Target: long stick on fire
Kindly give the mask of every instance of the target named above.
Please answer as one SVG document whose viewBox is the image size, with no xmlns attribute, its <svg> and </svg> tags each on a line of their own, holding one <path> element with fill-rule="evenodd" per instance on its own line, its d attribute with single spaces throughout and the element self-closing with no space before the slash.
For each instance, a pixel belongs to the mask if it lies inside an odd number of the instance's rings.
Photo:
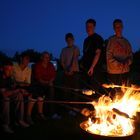
<svg viewBox="0 0 140 140">
<path fill-rule="evenodd" d="M 70 101 L 56 100 L 39 100 L 41 101 L 37 101 L 40 102 L 50 103 L 59 104 L 90 104 L 94 106 L 96 103 L 96 101 Z M 24 103 L 27 103 L 29 101 L 27 100 L 17 100 L 20 101 L 24 101 Z M 10 102 L 14 102 L 14 100 L 10 100 Z M 2 101 L 1 99 L 0 101 Z"/>
<path fill-rule="evenodd" d="M 102 86 L 106 88 L 120 88 L 131 89 L 136 91 L 140 91 L 140 88 L 132 87 L 125 86 L 121 85 L 123 86 L 119 85 L 107 84 L 103 84 Z"/>
<path fill-rule="evenodd" d="M 80 81 L 85 84 L 85 86 L 89 87 L 91 89 L 94 91 L 96 91 L 96 95 L 97 94 L 102 96 L 102 94 L 96 90 L 89 84 L 81 78 L 79 78 Z M 104 87 L 102 87 L 102 86 L 94 77 L 93 79 L 99 86 L 103 88 L 106 93 L 108 93 Z M 85 72 L 87 75 L 87 69 L 83 67 L 82 68 L 83 72 Z"/>
<path fill-rule="evenodd" d="M 91 101 L 94 100 L 90 97 L 88 97 L 83 95 L 88 95 L 89 96 L 95 94 L 95 91 L 87 89 L 81 89 L 69 88 L 57 85 L 54 85 L 53 87 L 58 89 L 65 90 L 70 90 L 70 92 L 68 93 L 70 93 L 83 98 L 87 100 Z M 79 91 L 83 94 L 78 94 L 75 92 L 80 92 Z M 64 91 L 64 93 L 65 93 L 65 92 Z"/>
</svg>

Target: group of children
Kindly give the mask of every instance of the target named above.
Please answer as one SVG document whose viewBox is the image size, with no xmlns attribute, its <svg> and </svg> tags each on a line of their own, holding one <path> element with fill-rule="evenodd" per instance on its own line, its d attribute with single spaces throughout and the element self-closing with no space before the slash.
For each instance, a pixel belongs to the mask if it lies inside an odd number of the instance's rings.
<svg viewBox="0 0 140 140">
<path fill-rule="evenodd" d="M 10 121 L 10 104 L 14 102 L 15 114 L 15 123 L 22 126 L 23 127 L 29 127 L 29 126 L 34 124 L 33 120 L 32 119 L 32 111 L 35 103 L 37 103 L 37 110 L 38 114 L 37 115 L 39 119 L 46 120 L 46 118 L 44 114 L 43 113 L 43 104 L 44 96 L 46 93 L 45 89 L 46 90 L 51 87 L 55 78 L 55 70 L 54 66 L 50 62 L 50 54 L 47 52 L 43 52 L 40 61 L 36 63 L 34 68 L 34 72 L 32 72 L 30 67 L 28 65 L 30 61 L 30 59 L 29 55 L 23 53 L 18 63 L 14 64 L 10 61 L 5 61 L 0 71 L 0 94 L 2 111 L 1 116 L 2 122 L 2 126 L 4 131 L 9 133 L 13 133 L 13 131 L 10 127 L 11 122 Z M 28 107 L 24 108 L 26 100 L 27 102 L 27 106 Z M 34 80 L 32 83 L 32 76 L 34 76 Z"/>
<path fill-rule="evenodd" d="M 34 104 L 37 103 L 37 107 L 38 117 L 44 120 L 46 119 L 43 113 L 43 109 L 44 97 L 48 94 L 53 97 L 54 93 L 53 86 L 56 76 L 56 71 L 54 66 L 50 61 L 50 54 L 47 52 L 43 52 L 39 62 L 33 65 L 31 70 L 28 65 L 30 61 L 30 57 L 26 54 L 23 53 L 18 63 L 14 64 L 7 60 L 3 65 L 0 71 L 0 94 L 2 109 L 1 117 L 2 119 L 2 126 L 5 132 L 13 133 L 13 131 L 10 127 L 10 104 L 12 101 L 15 105 L 15 122 L 24 127 L 28 127 L 34 123 L 32 119 L 32 112 Z M 66 47 L 62 49 L 60 57 L 60 63 L 62 67 L 63 71 L 63 84 L 67 87 L 78 88 L 79 79 L 79 75 L 80 69 L 82 72 L 83 81 L 88 84 L 95 89 L 95 91 L 101 92 L 100 87 L 103 78 L 102 74 L 102 69 L 100 64 L 101 60 L 102 49 L 104 45 L 104 40 L 100 35 L 95 32 L 96 22 L 94 19 L 88 19 L 86 22 L 86 30 L 88 37 L 84 40 L 83 49 L 83 55 L 79 64 L 80 51 L 78 47 L 74 45 L 74 37 L 72 33 L 67 33 L 65 38 L 67 45 Z M 131 46 L 128 40 L 124 38 L 122 34 L 123 26 L 123 22 L 119 19 L 115 19 L 113 23 L 113 27 L 116 35 L 111 36 L 108 40 L 106 51 L 106 62 L 108 77 L 111 83 L 117 84 L 121 84 L 127 80 L 130 68 L 129 67 L 132 62 L 132 51 Z M 27 101 L 27 110 L 24 107 L 25 98 Z"/>
</svg>

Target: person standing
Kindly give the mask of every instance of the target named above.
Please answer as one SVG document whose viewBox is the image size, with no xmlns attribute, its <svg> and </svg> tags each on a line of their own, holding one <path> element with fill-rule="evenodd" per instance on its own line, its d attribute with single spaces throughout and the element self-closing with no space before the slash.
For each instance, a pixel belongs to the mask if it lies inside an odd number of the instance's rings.
<svg viewBox="0 0 140 140">
<path fill-rule="evenodd" d="M 80 51 L 78 47 L 74 45 L 74 37 L 72 33 L 67 33 L 65 36 L 65 38 L 67 45 L 66 47 L 62 49 L 60 57 L 61 66 L 62 66 L 64 73 L 65 80 L 65 84 L 67 83 L 66 87 L 67 86 L 68 86 L 72 88 L 77 88 L 73 86 L 77 84 L 74 83 L 74 78 L 76 77 L 78 72 L 79 72 L 79 68 L 78 59 L 80 55 Z"/>
<path fill-rule="evenodd" d="M 124 37 L 122 33 L 123 31 L 123 23 L 121 19 L 115 19 L 113 22 L 113 26 L 115 34 L 116 35 L 111 36 L 109 39 L 107 47 L 107 53 L 106 57 L 107 61 L 107 70 L 109 79 L 111 83 L 118 85 L 126 84 L 127 83 L 130 69 L 130 65 L 132 64 L 132 50 L 131 45 L 128 40 Z"/>
<path fill-rule="evenodd" d="M 79 75 L 79 64 L 78 60 L 79 62 L 80 51 L 78 47 L 74 44 L 74 37 L 72 33 L 68 33 L 65 35 L 65 39 L 67 46 L 62 49 L 60 56 L 60 61 L 63 71 L 63 86 L 66 88 L 70 88 L 75 89 L 75 90 L 80 88 Z M 79 93 L 75 92 L 70 92 L 72 91 L 68 89 L 69 90 L 65 89 L 67 90 L 64 90 L 64 94 L 63 98 L 66 100 L 78 100 L 78 96 L 77 94 Z M 73 112 L 74 115 L 74 113 L 75 112 L 71 111 L 68 113 Z"/>
<path fill-rule="evenodd" d="M 88 37 L 84 40 L 83 49 L 83 54 L 80 65 L 81 67 L 82 72 L 84 73 L 84 77 L 87 84 L 98 92 L 102 92 L 101 85 L 100 87 L 102 80 L 102 75 L 100 62 L 100 58 L 104 41 L 102 37 L 98 34 L 95 32 L 96 22 L 94 19 L 88 19 L 86 22 L 86 31 L 88 35 Z"/>
</svg>

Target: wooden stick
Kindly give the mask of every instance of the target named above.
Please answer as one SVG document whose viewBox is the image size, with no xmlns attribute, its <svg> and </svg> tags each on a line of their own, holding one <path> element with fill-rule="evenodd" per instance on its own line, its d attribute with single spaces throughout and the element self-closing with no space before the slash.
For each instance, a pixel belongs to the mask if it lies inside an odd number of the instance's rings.
<svg viewBox="0 0 140 140">
<path fill-rule="evenodd" d="M 102 84 L 103 87 L 108 88 L 120 88 L 131 89 L 136 91 L 140 91 L 140 88 L 131 87 L 125 86 L 116 85 L 110 84 Z"/>
</svg>

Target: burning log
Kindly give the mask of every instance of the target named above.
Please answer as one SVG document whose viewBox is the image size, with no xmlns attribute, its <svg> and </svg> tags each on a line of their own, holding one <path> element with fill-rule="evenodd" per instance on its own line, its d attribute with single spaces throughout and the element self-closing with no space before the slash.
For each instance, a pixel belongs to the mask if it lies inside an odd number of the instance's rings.
<svg viewBox="0 0 140 140">
<path fill-rule="evenodd" d="M 126 118 L 133 119 L 131 118 L 130 118 L 128 114 L 121 111 L 115 108 L 111 109 L 114 110 L 112 111 L 119 115 Z"/>
<path fill-rule="evenodd" d="M 81 114 L 87 117 L 90 116 L 91 111 L 89 109 L 85 108 L 81 110 Z"/>
<path fill-rule="evenodd" d="M 83 108 L 81 111 L 81 114 L 87 117 L 94 116 L 95 116 L 95 111 L 93 109 L 92 111 L 87 108 Z"/>
</svg>

